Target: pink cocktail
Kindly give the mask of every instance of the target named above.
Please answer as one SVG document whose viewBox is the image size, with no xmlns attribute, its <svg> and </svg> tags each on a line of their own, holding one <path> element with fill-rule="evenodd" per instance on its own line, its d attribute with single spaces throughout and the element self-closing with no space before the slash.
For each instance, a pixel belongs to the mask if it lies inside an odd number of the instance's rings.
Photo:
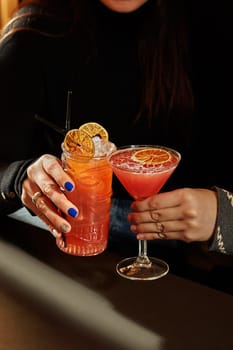
<svg viewBox="0 0 233 350">
<path fill-rule="evenodd" d="M 131 196 L 135 199 L 142 199 L 152 195 L 158 193 L 167 180 L 176 168 L 179 158 L 177 154 L 171 153 L 171 158 L 166 162 L 162 164 L 149 164 L 137 161 L 137 159 L 134 159 L 134 155 L 139 149 L 136 145 L 135 148 L 131 149 L 120 150 L 114 153 L 111 157 L 111 165 L 114 169 L 114 173 Z"/>
<path fill-rule="evenodd" d="M 181 158 L 180 154 L 174 150 L 163 146 L 145 145 L 133 145 L 120 148 L 109 156 L 110 164 L 116 176 L 128 192 L 135 200 L 141 200 L 158 193 L 176 168 Z M 147 280 L 156 279 L 165 275 L 169 269 L 167 263 L 159 259 L 153 258 L 148 258 L 147 253 L 147 241 L 139 241 L 139 255 L 136 257 L 128 258 L 121 261 L 117 266 L 117 272 L 124 277 L 131 279 Z"/>
</svg>

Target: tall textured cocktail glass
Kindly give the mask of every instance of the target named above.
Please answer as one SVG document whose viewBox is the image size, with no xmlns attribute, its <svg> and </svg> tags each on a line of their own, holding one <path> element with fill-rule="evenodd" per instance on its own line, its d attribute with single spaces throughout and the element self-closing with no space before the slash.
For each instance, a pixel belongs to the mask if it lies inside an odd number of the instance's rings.
<svg viewBox="0 0 233 350">
<path fill-rule="evenodd" d="M 73 191 L 65 194 L 71 202 L 75 204 L 79 211 L 78 217 L 74 218 L 69 215 L 65 215 L 66 219 L 71 224 L 71 232 L 64 233 L 62 237 L 58 237 L 56 242 L 59 248 L 66 253 L 79 256 L 90 256 L 99 254 L 105 250 L 107 246 L 109 228 L 112 187 L 112 169 L 107 159 L 107 155 L 116 149 L 115 145 L 108 140 L 108 133 L 102 126 L 93 122 L 81 125 L 78 129 L 72 129 L 66 135 L 62 147 L 62 162 L 64 170 L 69 174 L 75 183 L 75 187 Z"/>
<path fill-rule="evenodd" d="M 131 196 L 136 200 L 141 200 L 158 193 L 168 179 L 176 168 L 181 158 L 180 154 L 174 150 L 163 146 L 149 145 L 132 145 L 119 148 L 111 154 L 108 159 L 113 170 L 116 176 Z M 139 249 L 138 256 L 127 258 L 119 262 L 117 266 L 117 272 L 122 276 L 129 279 L 138 280 L 152 280 L 160 278 L 168 273 L 169 267 L 167 263 L 159 259 L 147 256 L 147 240 L 139 240 Z"/>
</svg>

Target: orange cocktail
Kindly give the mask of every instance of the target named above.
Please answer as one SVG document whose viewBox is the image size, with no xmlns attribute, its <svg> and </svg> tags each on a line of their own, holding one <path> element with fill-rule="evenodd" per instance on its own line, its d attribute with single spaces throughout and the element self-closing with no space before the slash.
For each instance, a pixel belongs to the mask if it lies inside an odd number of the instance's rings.
<svg viewBox="0 0 233 350">
<path fill-rule="evenodd" d="M 101 155 L 101 146 L 109 144 L 108 139 L 102 140 L 102 145 L 100 145 L 99 154 L 95 154 L 95 142 L 93 146 L 90 142 L 90 138 L 95 137 L 97 132 L 96 129 L 103 128 L 95 123 L 88 123 L 87 126 L 93 125 L 88 139 L 86 128 L 72 130 L 62 145 L 63 150 L 62 157 L 63 166 L 65 170 L 72 178 L 75 183 L 75 190 L 67 194 L 68 199 L 76 205 L 79 210 L 79 214 L 77 218 L 72 218 L 67 214 L 66 219 L 70 223 L 72 228 L 70 232 L 64 235 L 62 239 L 57 239 L 57 245 L 63 251 L 70 254 L 81 256 L 87 256 L 96 255 L 102 252 L 106 249 L 108 237 L 110 216 L 110 212 L 112 188 L 112 170 L 106 158 L 106 154 Z"/>
</svg>

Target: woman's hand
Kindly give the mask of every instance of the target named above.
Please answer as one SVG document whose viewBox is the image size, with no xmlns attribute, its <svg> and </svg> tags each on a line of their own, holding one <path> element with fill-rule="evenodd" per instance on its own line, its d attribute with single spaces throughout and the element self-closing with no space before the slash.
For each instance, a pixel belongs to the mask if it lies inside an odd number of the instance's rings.
<svg viewBox="0 0 233 350">
<path fill-rule="evenodd" d="M 24 205 L 37 215 L 48 227 L 52 234 L 56 237 L 62 234 L 70 231 L 71 227 L 69 223 L 62 217 L 62 213 L 68 214 L 73 217 L 78 216 L 78 208 L 74 206 L 74 204 L 69 201 L 65 195 L 65 191 L 72 191 L 74 188 L 74 183 L 70 177 L 66 173 L 63 169 L 61 164 L 61 160 L 51 155 L 47 154 L 41 157 L 28 167 L 27 172 L 27 177 L 24 181 L 22 187 L 22 194 L 21 199 Z"/>
<path fill-rule="evenodd" d="M 141 201 L 136 201 L 131 204 L 132 212 L 128 217 L 133 232 L 137 234 L 138 239 L 152 240 L 157 238 L 164 239 L 171 239 L 182 240 L 186 242 L 199 241 L 208 241 L 211 237 L 214 230 L 217 214 L 217 196 L 215 191 L 204 189 L 196 189 L 184 188 L 168 192 L 160 193 Z"/>
</svg>

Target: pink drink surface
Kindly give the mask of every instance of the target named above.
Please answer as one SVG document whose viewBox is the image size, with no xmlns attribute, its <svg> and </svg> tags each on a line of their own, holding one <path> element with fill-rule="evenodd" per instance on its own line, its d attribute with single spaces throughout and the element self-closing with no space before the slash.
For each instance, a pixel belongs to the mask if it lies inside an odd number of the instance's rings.
<svg viewBox="0 0 233 350">
<path fill-rule="evenodd" d="M 179 154 L 172 150 L 166 149 L 171 155 L 171 159 L 163 164 L 158 165 L 145 163 L 136 160 L 133 156 L 137 151 L 141 149 L 139 146 L 134 148 L 127 148 L 123 150 L 120 150 L 112 155 L 110 159 L 111 164 L 114 172 L 117 177 L 122 184 L 131 196 L 135 199 L 141 199 L 146 198 L 150 196 L 159 192 L 162 187 L 171 175 L 175 169 L 180 159 Z"/>
</svg>

